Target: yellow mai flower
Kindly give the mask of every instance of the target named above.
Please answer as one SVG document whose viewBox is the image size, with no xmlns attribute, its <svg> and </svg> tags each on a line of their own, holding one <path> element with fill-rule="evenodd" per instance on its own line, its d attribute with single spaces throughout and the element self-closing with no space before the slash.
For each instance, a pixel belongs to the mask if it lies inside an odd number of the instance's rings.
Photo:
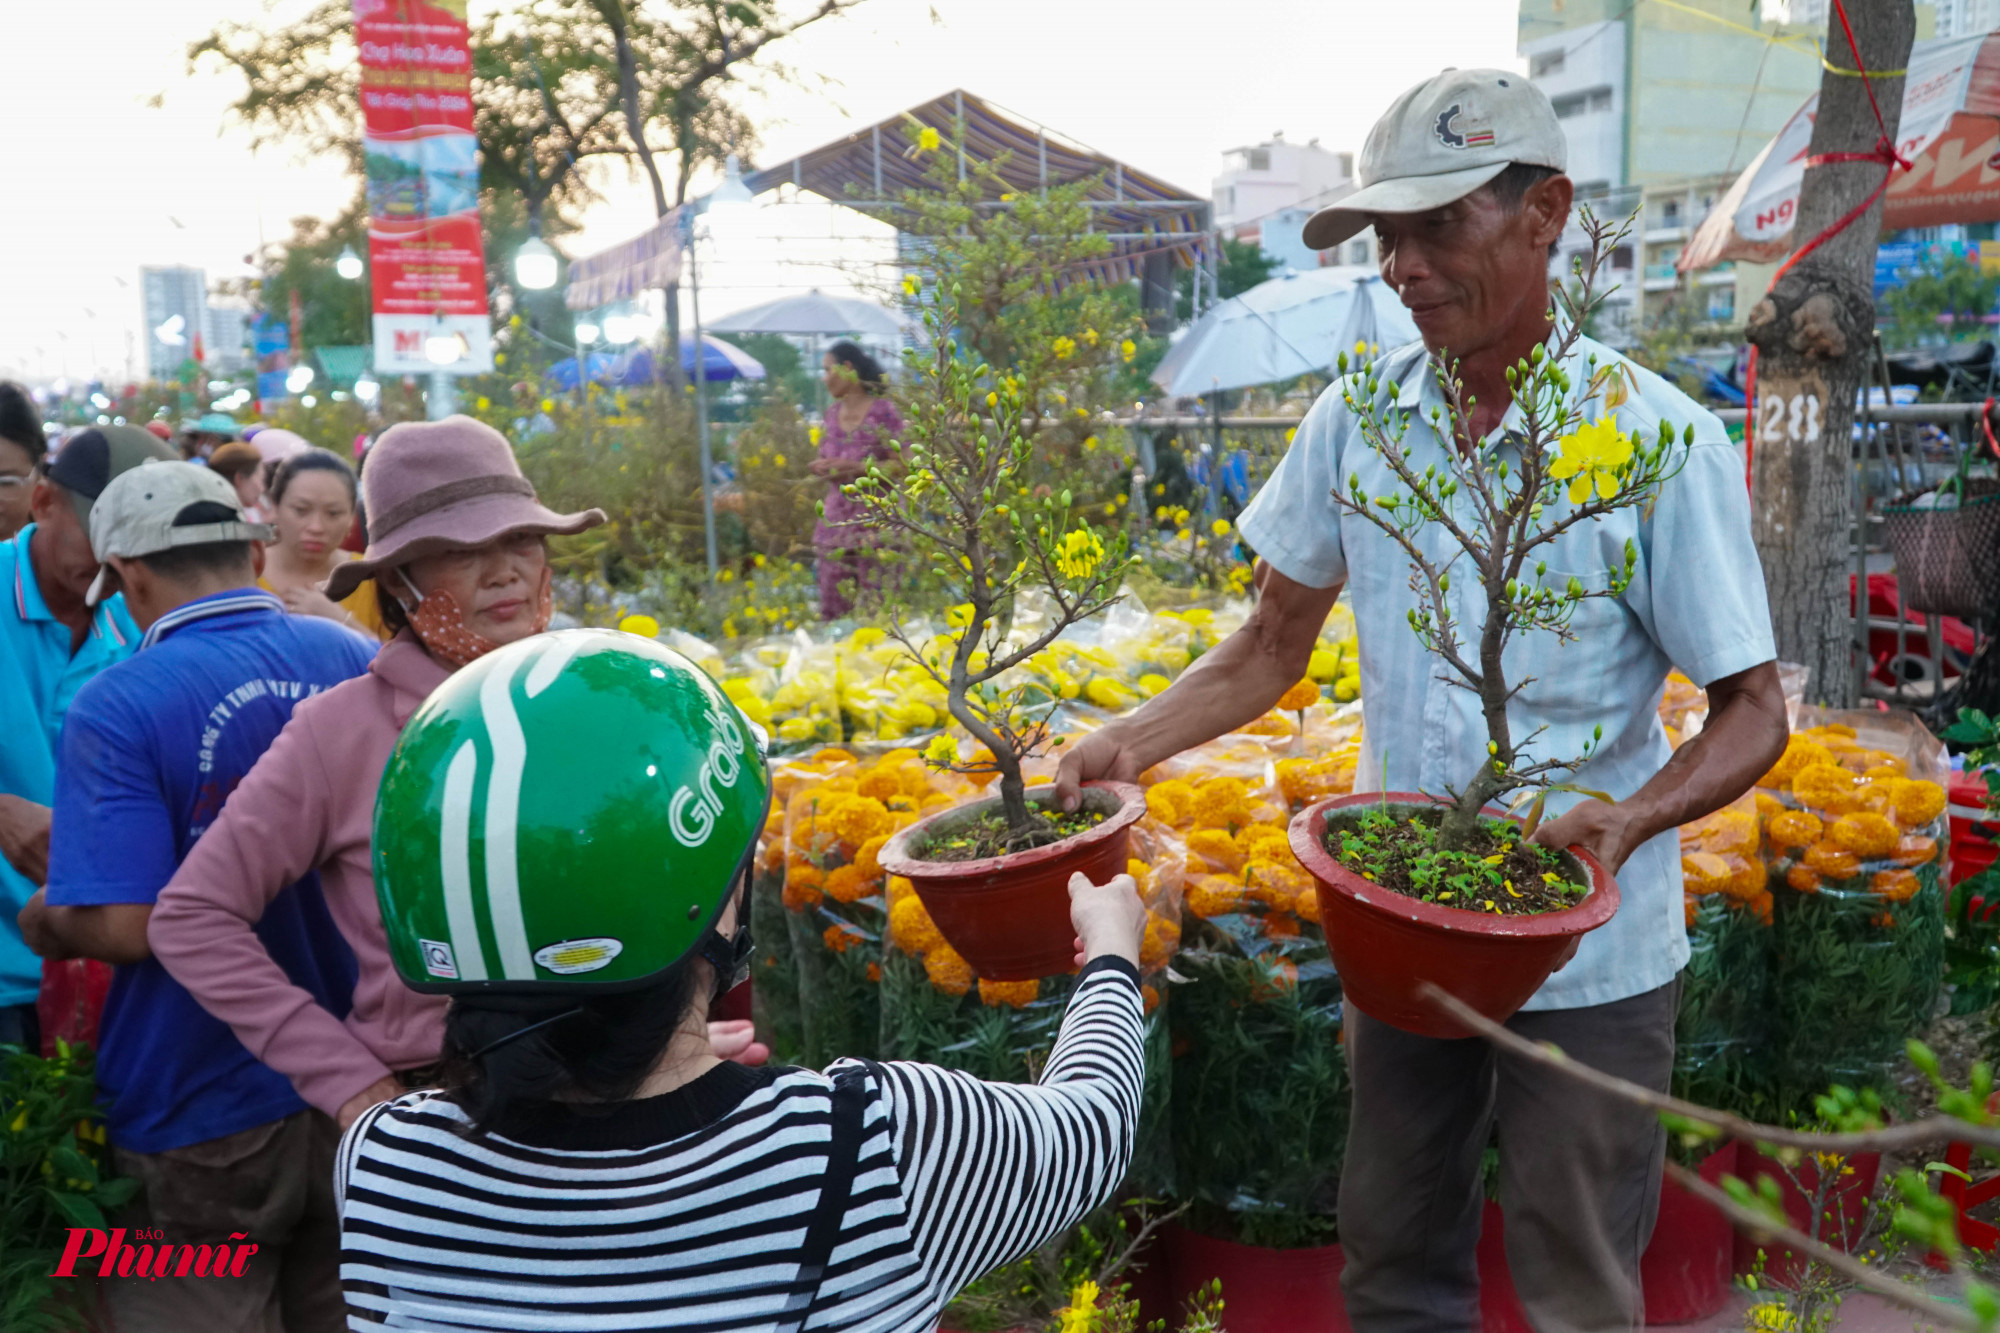
<svg viewBox="0 0 2000 1333">
<path fill-rule="evenodd" d="M 1072 1290 L 1070 1304 L 1061 1311 L 1060 1333 L 1090 1333 L 1096 1325 L 1097 1303 L 1100 1292 L 1098 1284 L 1085 1279 Z"/>
<path fill-rule="evenodd" d="M 1232 525 L 1228 520 L 1216 519 L 1210 525 L 1211 533 L 1218 537 L 1227 535 L 1232 529 Z"/>
<path fill-rule="evenodd" d="M 554 403 L 552 399 L 544 398 L 540 402 L 539 407 L 542 412 L 547 413 L 552 412 L 554 408 Z"/>
<path fill-rule="evenodd" d="M 1053 341 L 1052 350 L 1057 359 L 1064 360 L 1074 355 L 1077 347 L 1076 341 L 1067 336 L 1059 336 Z"/>
<path fill-rule="evenodd" d="M 902 289 L 906 295 L 914 296 L 921 290 L 920 280 L 914 275 L 905 275 L 902 281 Z"/>
<path fill-rule="evenodd" d="M 1602 498 L 1608 499 L 1616 494 L 1634 456 L 1634 440 L 1619 429 L 1614 418 L 1605 417 L 1581 426 L 1558 441 L 1559 457 L 1548 473 L 1552 479 L 1572 479 L 1568 491 L 1570 503 L 1581 504 L 1588 500 L 1593 489 Z"/>
<path fill-rule="evenodd" d="M 809 442 L 812 446 L 817 447 L 821 441 L 822 435 L 822 428 L 817 425 L 809 427 L 808 434 Z"/>
<path fill-rule="evenodd" d="M 953 738 L 944 734 L 940 734 L 933 738 L 925 750 L 923 757 L 929 763 L 938 767 L 946 767 L 958 763 L 958 742 Z"/>
<path fill-rule="evenodd" d="M 1119 345 L 1120 356 L 1124 362 L 1129 363 L 1135 358 L 1137 349 L 1136 343 L 1130 338 L 1122 339 Z"/>
<path fill-rule="evenodd" d="M 1054 552 L 1055 564 L 1065 577 L 1075 579 L 1085 578 L 1095 573 L 1103 557 L 1103 545 L 1101 539 L 1089 529 L 1077 529 L 1065 535 L 1057 545 Z"/>
<path fill-rule="evenodd" d="M 631 614 L 620 620 L 618 628 L 622 631 L 650 639 L 658 637 L 660 630 L 657 620 L 646 614 Z"/>
<path fill-rule="evenodd" d="M 936 151 L 941 145 L 941 137 L 937 128 L 926 126 L 920 129 L 917 138 L 917 146 L 919 151 L 926 152 Z"/>
</svg>

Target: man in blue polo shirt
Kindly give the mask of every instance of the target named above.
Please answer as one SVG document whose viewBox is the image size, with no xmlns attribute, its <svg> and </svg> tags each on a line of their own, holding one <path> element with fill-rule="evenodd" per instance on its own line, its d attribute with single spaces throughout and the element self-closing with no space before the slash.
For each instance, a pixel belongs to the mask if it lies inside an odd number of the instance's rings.
<svg viewBox="0 0 2000 1333">
<path fill-rule="evenodd" d="M 289 720 L 295 703 L 366 670 L 375 645 L 328 620 L 287 615 L 282 602 L 257 588 L 252 541 L 269 539 L 269 528 L 246 521 L 233 486 L 210 470 L 180 461 L 132 469 L 108 485 L 92 513 L 92 543 L 104 563 L 90 601 L 120 586 L 143 638 L 134 657 L 108 669 L 77 693 L 61 738 L 47 888 L 20 915 L 22 934 L 45 957 L 85 956 L 118 965 L 101 1023 L 97 1071 L 117 1168 L 143 1186 L 119 1226 L 157 1230 L 163 1244 L 217 1245 L 237 1234 L 260 1246 L 240 1277 L 108 1278 L 103 1287 L 119 1333 L 336 1330 L 344 1326 L 331 1178 L 337 1132 L 330 1117 L 306 1107 L 285 1078 L 251 1056 L 226 1025 L 210 1016 L 150 954 L 145 934 L 155 898 L 235 788 Z M 267 909 L 255 932 L 293 981 L 335 1014 L 346 1013 L 356 972 L 353 957 L 327 909 L 315 876 L 289 886 Z"/>
<path fill-rule="evenodd" d="M 35 1003 L 43 970 L 14 927 L 16 915 L 45 878 L 58 740 L 65 714 L 80 687 L 106 667 L 128 656 L 140 637 L 119 596 L 91 607 L 84 596 L 99 566 L 90 547 L 88 524 L 92 503 L 114 477 L 145 460 L 174 458 L 172 447 L 136 426 L 112 426 L 83 430 L 40 467 L 30 501 L 32 522 L 0 547 L 0 714 L 8 723 L 0 732 L 0 1042 L 39 1050 Z"/>
</svg>

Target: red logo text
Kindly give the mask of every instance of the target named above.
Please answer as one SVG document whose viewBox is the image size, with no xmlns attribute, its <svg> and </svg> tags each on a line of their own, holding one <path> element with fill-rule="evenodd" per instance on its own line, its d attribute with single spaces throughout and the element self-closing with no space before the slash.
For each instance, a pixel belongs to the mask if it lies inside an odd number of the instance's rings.
<svg viewBox="0 0 2000 1333">
<path fill-rule="evenodd" d="M 127 1243 L 128 1229 L 70 1228 L 63 1254 L 51 1277 L 76 1277 L 78 1261 L 97 1259 L 97 1268 L 84 1271 L 99 1277 L 143 1277 L 154 1280 L 166 1277 L 243 1277 L 248 1260 L 260 1249 L 256 1243 L 207 1245 Z M 247 1242 L 247 1233 L 230 1233 L 229 1241 Z M 135 1235 L 158 1239 L 160 1232 L 143 1230 Z"/>
</svg>

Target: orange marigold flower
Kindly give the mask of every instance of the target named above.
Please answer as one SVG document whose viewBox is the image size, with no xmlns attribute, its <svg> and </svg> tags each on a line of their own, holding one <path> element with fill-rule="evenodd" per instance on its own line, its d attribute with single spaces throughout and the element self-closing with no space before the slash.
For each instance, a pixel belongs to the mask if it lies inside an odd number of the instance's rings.
<svg viewBox="0 0 2000 1333">
<path fill-rule="evenodd" d="M 1774 902 L 1773 895 L 1767 891 L 1760 894 L 1747 905 L 1748 910 L 1754 911 L 1761 922 L 1768 925 L 1774 921 Z"/>
<path fill-rule="evenodd" d="M 1704 852 L 1692 852 L 1681 857 L 1685 892 L 1699 896 L 1717 893 L 1727 886 L 1731 876 L 1730 865 L 1720 855 Z"/>
<path fill-rule="evenodd" d="M 1933 837 L 1921 835 L 1909 835 L 1901 838 L 1893 857 L 1896 865 L 1911 869 L 1928 863 L 1937 856 L 1937 840 Z"/>
<path fill-rule="evenodd" d="M 915 894 L 914 885 L 908 878 L 900 876 L 889 876 L 886 881 L 886 896 L 888 905 L 891 909 L 902 900 Z"/>
<path fill-rule="evenodd" d="M 1003 982 L 980 979 L 977 984 L 982 1003 L 990 1007 L 1006 1007 L 1021 1009 L 1039 998 L 1040 983 L 1034 980 L 1010 982 Z"/>
<path fill-rule="evenodd" d="M 1203 827 L 1193 830 L 1187 837 L 1188 852 L 1203 859 L 1211 870 L 1226 871 L 1238 871 L 1244 866 L 1244 853 L 1227 829 Z"/>
<path fill-rule="evenodd" d="M 1170 961 L 1177 949 L 1181 933 L 1178 923 L 1160 916 L 1149 914 L 1142 938 L 1140 952 L 1140 966 L 1143 971 L 1156 971 Z"/>
<path fill-rule="evenodd" d="M 1730 866 L 1730 877 L 1721 890 L 1724 894 L 1738 901 L 1748 902 L 1766 891 L 1768 880 L 1768 869 L 1761 857 L 1754 854 L 1746 857 L 1732 853 L 1724 858 Z"/>
<path fill-rule="evenodd" d="M 1819 872 L 1802 863 L 1791 866 L 1786 873 L 1786 882 L 1793 890 L 1803 893 L 1817 893 L 1822 885 L 1822 878 Z"/>
<path fill-rule="evenodd" d="M 1899 868 L 1877 872 L 1870 878 L 1870 888 L 1873 893 L 1887 901 L 1904 901 L 1914 896 L 1920 889 L 1921 883 L 1918 877 L 1912 870 Z"/>
<path fill-rule="evenodd" d="M 1274 939 L 1298 937 L 1301 933 L 1298 919 L 1288 912 L 1280 911 L 1272 911 L 1263 917 L 1263 928 L 1266 935 Z"/>
<path fill-rule="evenodd" d="M 1906 829 L 1930 825 L 1944 812 L 1946 804 L 1945 792 L 1939 784 L 1930 781 L 1912 780 L 1904 783 L 1895 795 L 1895 817 Z"/>
<path fill-rule="evenodd" d="M 1187 888 L 1186 905 L 1190 912 L 1205 919 L 1245 910 L 1252 900 L 1243 886 L 1229 878 L 1218 875 L 1205 874 L 1194 877 Z"/>
<path fill-rule="evenodd" d="M 1321 699 L 1320 686 L 1308 676 L 1302 679 L 1286 690 L 1274 706 L 1281 711 L 1293 712 L 1305 709 Z"/>
<path fill-rule="evenodd" d="M 1758 815 L 1766 820 L 1786 812 L 1789 808 L 1780 799 L 1766 791 L 1759 789 L 1753 792 L 1753 799 Z"/>
<path fill-rule="evenodd" d="M 1757 817 L 1752 811 L 1738 809 L 1724 809 L 1715 812 L 1702 821 L 1702 850 L 1719 854 L 1732 852 L 1751 853 L 1757 849 L 1759 840 Z"/>
<path fill-rule="evenodd" d="M 1144 1013 L 1149 1015 L 1160 1005 L 1160 995 L 1157 989 L 1149 984 L 1141 985 L 1141 990 Z"/>
<path fill-rule="evenodd" d="M 867 935 L 857 927 L 847 923 L 837 923 L 826 928 L 822 934 L 823 941 L 828 949 L 836 953 L 844 953 L 857 944 L 867 943 Z"/>
<path fill-rule="evenodd" d="M 849 764 L 855 762 L 855 756 L 849 751 L 836 747 L 824 747 L 814 752 L 810 761 L 815 764 L 829 767 L 836 764 Z"/>
<path fill-rule="evenodd" d="M 1305 891 L 1299 894 L 1293 905 L 1294 912 L 1300 919 L 1317 925 L 1321 923 L 1320 901 L 1318 897 L 1318 887 L 1315 882 Z"/>
<path fill-rule="evenodd" d="M 1206 780 L 1195 789 L 1191 812 L 1196 826 L 1214 828 L 1250 822 L 1250 791 L 1243 779 L 1232 777 L 1218 777 Z"/>
<path fill-rule="evenodd" d="M 1279 957 L 1270 959 L 1253 960 L 1254 973 L 1251 988 L 1251 998 L 1261 1002 L 1279 998 L 1295 990 L 1298 982 L 1298 968 L 1290 958 Z"/>
<path fill-rule="evenodd" d="M 788 869 L 782 899 L 784 906 L 793 911 L 802 911 L 818 906 L 822 900 L 825 876 L 816 866 L 806 865 L 793 865 Z"/>
<path fill-rule="evenodd" d="M 837 867 L 826 874 L 824 885 L 825 895 L 841 903 L 854 903 L 873 894 L 877 889 L 880 877 L 879 872 L 871 876 L 858 863 Z"/>
<path fill-rule="evenodd" d="M 1788 740 L 1784 753 L 1772 768 L 1756 783 L 1758 787 L 1781 788 L 1793 780 L 1796 774 L 1810 765 L 1833 763 L 1832 756 L 1827 749 L 1802 735 L 1795 733 Z"/>
<path fill-rule="evenodd" d="M 1886 760 L 1873 765 L 1863 771 L 1863 777 L 1871 781 L 1879 781 L 1891 778 L 1901 778 L 1907 774 L 1907 764 L 1899 758 L 1892 756 Z"/>
<path fill-rule="evenodd" d="M 1194 796 L 1193 787 L 1182 779 L 1169 779 L 1158 783 L 1147 789 L 1146 797 L 1149 814 L 1164 823 L 1179 826 L 1191 818 Z"/>
<path fill-rule="evenodd" d="M 872 962 L 867 966 L 866 977 L 869 982 L 879 984 L 881 977 L 881 968 L 879 962 Z"/>
<path fill-rule="evenodd" d="M 905 794 L 898 775 L 894 770 L 878 766 L 859 776 L 856 790 L 859 795 L 886 802 L 892 798 Z"/>
<path fill-rule="evenodd" d="M 1699 898 L 1684 895 L 1685 925 L 1691 931 L 1696 924 L 1699 907 Z"/>
<path fill-rule="evenodd" d="M 889 834 L 879 834 L 860 845 L 856 853 L 853 864 L 867 877 L 871 879 L 879 878 L 883 872 L 878 859 L 879 854 L 889 839 Z"/>
<path fill-rule="evenodd" d="M 1780 849 L 1809 846 L 1820 839 L 1824 831 L 1823 822 L 1815 815 L 1807 811 L 1787 810 L 1769 819 L 1765 830 L 1773 848 Z"/>
<path fill-rule="evenodd" d="M 1836 764 L 1819 762 L 1801 769 L 1793 778 L 1792 791 L 1801 802 L 1823 812 L 1838 815 L 1858 807 L 1855 775 Z"/>
<path fill-rule="evenodd" d="M 924 954 L 924 965 L 927 975 L 934 987 L 949 994 L 962 996 L 970 991 L 975 981 L 975 976 L 969 964 L 947 944 L 941 942 Z"/>
<path fill-rule="evenodd" d="M 1298 897 L 1312 887 L 1311 877 L 1288 855 L 1283 861 L 1261 857 L 1248 863 L 1245 868 L 1245 886 L 1260 901 L 1277 911 L 1291 911 Z"/>
<path fill-rule="evenodd" d="M 924 955 L 944 945 L 942 934 L 938 930 L 920 898 L 912 893 L 895 903 L 889 911 L 890 938 L 893 944 L 904 953 L 913 956 Z"/>
<path fill-rule="evenodd" d="M 1854 877 L 1860 870 L 1859 859 L 1854 852 L 1823 840 L 1806 849 L 1803 858 L 1806 865 L 1820 873 L 1823 877 L 1833 880 L 1844 880 Z"/>
<path fill-rule="evenodd" d="M 1863 812 L 1844 815 L 1837 819 L 1828 831 L 1828 840 L 1864 860 L 1886 856 L 1894 851 L 1900 839 L 1900 831 L 1893 822 L 1879 814 Z"/>
</svg>

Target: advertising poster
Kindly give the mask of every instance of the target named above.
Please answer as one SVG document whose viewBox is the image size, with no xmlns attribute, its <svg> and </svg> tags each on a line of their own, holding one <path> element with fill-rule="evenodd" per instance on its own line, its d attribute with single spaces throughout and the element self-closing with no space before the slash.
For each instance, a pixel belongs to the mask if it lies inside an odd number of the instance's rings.
<svg viewBox="0 0 2000 1333">
<path fill-rule="evenodd" d="M 413 375 L 440 369 L 469 374 L 493 369 L 491 331 L 479 213 L 477 143 L 473 127 L 466 0 L 352 0 L 361 72 L 360 97 L 364 121 L 375 366 L 378 372 Z M 432 354 L 440 340 L 455 340 L 456 360 L 442 366 Z"/>
</svg>

